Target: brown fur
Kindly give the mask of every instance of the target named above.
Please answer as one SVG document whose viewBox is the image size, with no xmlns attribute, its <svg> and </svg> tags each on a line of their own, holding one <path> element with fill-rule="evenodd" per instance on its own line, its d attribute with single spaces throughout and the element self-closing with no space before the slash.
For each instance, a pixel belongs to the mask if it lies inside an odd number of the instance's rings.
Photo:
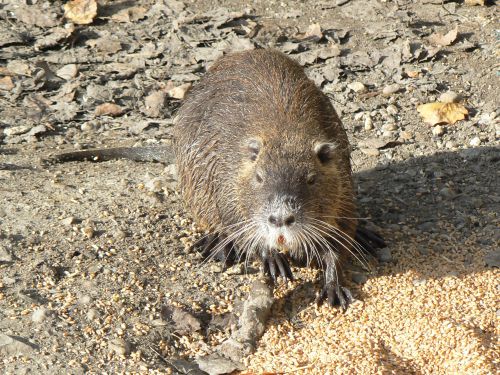
<svg viewBox="0 0 500 375">
<path fill-rule="evenodd" d="M 189 94 L 178 113 L 176 120 L 174 150 L 177 161 L 180 185 L 187 206 L 198 223 L 210 232 L 229 235 L 227 227 L 238 223 L 261 215 L 263 207 L 267 207 L 275 196 L 292 196 L 295 203 L 300 209 L 297 214 L 299 220 L 311 216 L 324 221 L 353 238 L 356 226 L 354 198 L 351 175 L 349 143 L 340 121 L 328 98 L 308 79 L 300 66 L 280 52 L 269 50 L 257 50 L 231 54 L 219 59 Z M 339 257 L 321 253 L 327 266 L 326 272 L 335 272 L 329 278 L 338 278 L 337 271 L 341 256 L 345 253 L 346 239 L 338 239 L 345 244 L 334 246 Z M 333 151 L 329 149 L 327 162 L 321 162 L 314 148 L 326 143 L 336 143 Z M 256 143 L 259 150 L 253 161 L 251 144 Z M 245 236 L 238 245 L 245 246 Z"/>
</svg>

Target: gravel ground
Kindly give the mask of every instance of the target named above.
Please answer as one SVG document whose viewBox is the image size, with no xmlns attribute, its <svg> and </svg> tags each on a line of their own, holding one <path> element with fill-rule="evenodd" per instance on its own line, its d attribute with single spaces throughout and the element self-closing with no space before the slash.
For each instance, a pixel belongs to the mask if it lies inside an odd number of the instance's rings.
<svg viewBox="0 0 500 375">
<path fill-rule="evenodd" d="M 154 373 L 289 373 L 495 374 L 499 372 L 499 262 L 500 160 L 498 10 L 494 4 L 470 6 L 467 1 L 400 1 L 359 0 L 310 2 L 294 1 L 172 1 L 98 2 L 96 15 L 76 12 L 80 19 L 89 18 L 89 24 L 71 24 L 64 16 L 63 1 L 34 1 L 29 3 L 0 0 L 0 372 L 5 374 Z M 273 297 L 260 281 L 258 262 L 245 269 L 238 265 L 226 269 L 189 251 L 189 245 L 201 234 L 184 209 L 176 187 L 175 167 L 171 164 L 125 162 L 45 164 L 42 159 L 62 151 L 98 147 L 170 144 L 172 119 L 185 91 L 200 78 L 213 61 L 225 51 L 262 47 L 278 48 L 299 61 L 328 96 L 341 116 L 353 147 L 352 157 L 361 216 L 367 218 L 388 241 L 369 271 L 351 264 L 352 288 L 358 300 L 346 311 L 313 304 L 319 283 L 317 271 L 295 267 L 296 281 L 276 287 Z M 431 102 L 455 103 L 446 107 L 456 117 L 464 107 L 468 113 L 461 121 L 424 121 L 416 107 Z M 229 351 L 234 340 L 245 343 L 242 350 Z M 242 340 L 244 328 L 255 323 L 250 336 Z"/>
</svg>

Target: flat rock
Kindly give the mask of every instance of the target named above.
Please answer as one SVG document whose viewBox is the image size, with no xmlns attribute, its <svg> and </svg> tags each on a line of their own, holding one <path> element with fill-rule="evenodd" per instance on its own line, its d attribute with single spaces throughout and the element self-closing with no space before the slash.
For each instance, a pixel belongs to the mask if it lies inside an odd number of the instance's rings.
<svg viewBox="0 0 500 375">
<path fill-rule="evenodd" d="M 28 339 L 21 337 L 17 336 L 13 336 L 2 334 L 0 334 L 0 355 L 8 356 L 19 355 L 32 355 L 36 349 L 38 351 L 38 345 L 31 343 Z"/>
</svg>

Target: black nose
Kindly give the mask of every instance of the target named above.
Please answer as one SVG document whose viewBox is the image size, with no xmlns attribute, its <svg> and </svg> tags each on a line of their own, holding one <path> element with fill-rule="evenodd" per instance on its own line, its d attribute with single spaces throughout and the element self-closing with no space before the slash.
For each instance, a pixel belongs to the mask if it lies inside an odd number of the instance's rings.
<svg viewBox="0 0 500 375">
<path fill-rule="evenodd" d="M 284 217 L 282 216 L 274 215 L 270 215 L 268 219 L 269 223 L 276 227 L 287 226 L 291 226 L 295 221 L 295 216 L 293 215 L 288 215 Z"/>
</svg>

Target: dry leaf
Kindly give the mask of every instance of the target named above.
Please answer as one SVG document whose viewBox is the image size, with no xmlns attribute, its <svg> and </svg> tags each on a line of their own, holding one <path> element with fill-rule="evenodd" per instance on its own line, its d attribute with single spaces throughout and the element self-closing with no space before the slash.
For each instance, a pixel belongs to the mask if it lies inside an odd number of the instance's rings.
<svg viewBox="0 0 500 375">
<path fill-rule="evenodd" d="M 464 119 L 468 113 L 467 109 L 463 105 L 456 103 L 448 103 L 435 102 L 431 103 L 423 104 L 417 107 L 417 110 L 420 114 L 425 122 L 431 125 L 435 125 L 440 123 L 451 124 L 455 124 L 456 122 Z"/>
<path fill-rule="evenodd" d="M 90 24 L 93 20 L 97 14 L 97 2 L 94 0 L 72 0 L 64 5 L 65 17 L 70 20 L 76 24 Z"/>
<path fill-rule="evenodd" d="M 15 86 L 13 82 L 11 77 L 7 76 L 6 76 L 0 79 L 0 90 L 4 90 L 8 91 L 12 90 Z"/>
<path fill-rule="evenodd" d="M 484 6 L 485 4 L 485 0 L 465 0 L 465 5 L 473 6 L 477 5 Z"/>
<path fill-rule="evenodd" d="M 95 111 L 95 115 L 98 116 L 108 115 L 111 116 L 117 116 L 122 115 L 124 111 L 123 108 L 113 103 L 105 103 L 96 107 Z"/>
<path fill-rule="evenodd" d="M 446 34 L 444 35 L 440 33 L 433 33 L 433 34 L 429 36 L 429 41 L 433 44 L 437 46 L 446 46 L 450 45 L 456 40 L 458 33 L 458 27 L 455 27 L 455 29 L 451 30 Z"/>
</svg>

